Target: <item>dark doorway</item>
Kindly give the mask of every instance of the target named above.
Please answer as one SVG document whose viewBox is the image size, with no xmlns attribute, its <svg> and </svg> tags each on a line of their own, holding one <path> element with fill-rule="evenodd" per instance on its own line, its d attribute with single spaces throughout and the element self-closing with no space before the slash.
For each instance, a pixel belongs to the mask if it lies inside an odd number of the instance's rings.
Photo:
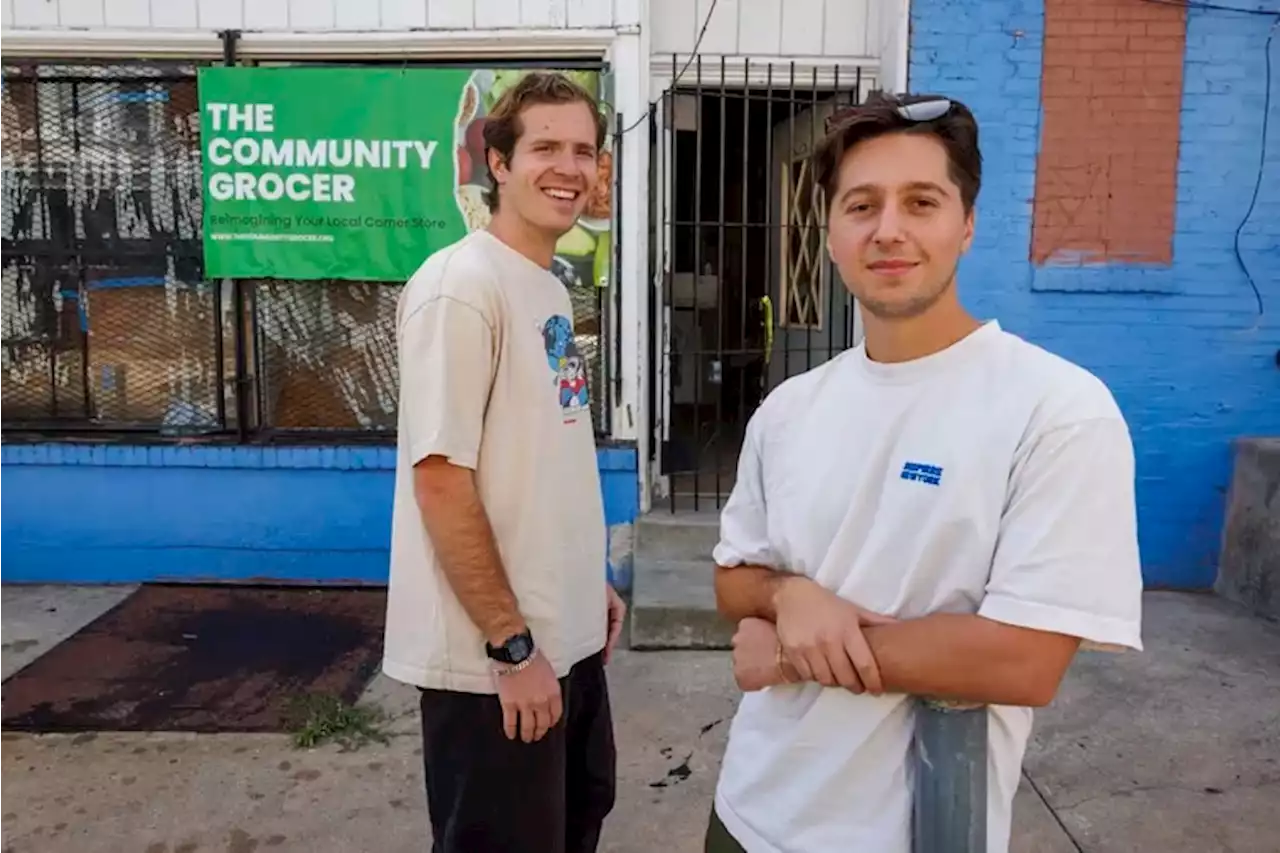
<svg viewBox="0 0 1280 853">
<path fill-rule="evenodd" d="M 854 102 L 863 85 L 858 72 L 846 75 L 847 87 L 834 80 L 806 87 L 774 68 L 777 82 L 761 87 L 708 86 L 706 68 L 699 72 L 704 85 L 678 86 L 667 92 L 655 152 L 669 205 L 657 204 L 657 238 L 666 248 L 662 299 L 657 315 L 662 342 L 654 375 L 658 386 L 655 431 L 671 509 L 718 508 L 732 488 L 745 427 L 766 394 L 786 378 L 816 366 L 852 344 L 855 311 L 825 254 L 824 210 L 809 159 L 824 130 L 825 118 L 840 107 Z"/>
</svg>

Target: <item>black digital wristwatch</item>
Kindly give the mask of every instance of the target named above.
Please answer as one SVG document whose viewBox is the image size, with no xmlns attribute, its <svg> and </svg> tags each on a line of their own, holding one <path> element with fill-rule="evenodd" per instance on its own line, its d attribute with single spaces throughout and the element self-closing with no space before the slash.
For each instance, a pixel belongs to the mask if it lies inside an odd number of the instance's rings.
<svg viewBox="0 0 1280 853">
<path fill-rule="evenodd" d="M 521 664 L 533 655 L 535 648 L 533 639 L 529 630 L 512 636 L 497 647 L 486 641 L 486 654 L 492 660 L 505 665 L 512 666 Z"/>
</svg>

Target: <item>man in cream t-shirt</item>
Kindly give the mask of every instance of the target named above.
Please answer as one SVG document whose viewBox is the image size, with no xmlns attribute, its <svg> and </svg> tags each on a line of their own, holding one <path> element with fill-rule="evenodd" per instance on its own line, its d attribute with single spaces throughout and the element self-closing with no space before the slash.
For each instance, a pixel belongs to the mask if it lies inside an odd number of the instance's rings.
<svg viewBox="0 0 1280 853">
<path fill-rule="evenodd" d="M 864 314 L 865 342 L 822 366 L 787 381 L 770 394 L 750 422 L 715 554 L 718 606 L 736 623 L 734 670 L 746 694 L 732 724 L 706 840 L 708 853 L 907 853 L 911 852 L 914 696 L 989 705 L 988 853 L 1008 851 L 1012 803 L 1035 707 L 1049 703 L 1081 640 L 1140 649 L 1141 577 L 1136 533 L 1133 450 L 1125 422 L 1107 387 L 1085 370 L 964 311 L 954 286 L 957 263 L 972 240 L 981 169 L 976 123 L 965 106 L 942 98 L 877 98 L 835 119 L 815 161 L 829 206 L 828 252 Z"/>
<path fill-rule="evenodd" d="M 591 411 L 570 389 L 585 379 L 571 329 L 572 305 L 560 281 L 484 229 L 434 256 L 416 275 L 400 308 L 408 358 L 426 355 L 436 334 L 458 349 L 442 358 L 424 358 L 406 373 L 431 372 L 420 381 L 424 396 L 406 399 L 401 415 L 404 440 L 398 453 L 407 465 L 435 454 L 474 472 L 477 494 L 491 525 L 515 600 L 540 653 L 559 677 L 567 676 L 572 665 L 602 650 L 606 635 L 606 544 Z M 396 497 L 402 510 L 393 527 L 393 569 L 385 672 L 395 678 L 418 686 L 491 695 L 497 690 L 483 630 L 470 618 L 443 572 L 419 569 L 434 562 L 431 544 L 415 514 L 414 482 L 408 476 L 398 479 Z M 491 358 L 474 357 L 481 348 L 492 352 Z M 432 328 L 413 328 L 429 316 Z"/>
<path fill-rule="evenodd" d="M 595 185 L 605 123 L 592 96 L 561 74 L 534 72 L 509 87 L 486 117 L 485 142 L 492 185 L 486 198 L 493 213 L 490 225 L 431 255 L 407 284 L 397 310 L 397 338 L 401 384 L 390 576 L 383 669 L 388 676 L 420 688 L 426 786 L 435 853 L 591 853 L 614 800 L 616 758 L 604 665 L 620 632 L 624 607 L 606 580 L 606 533 L 585 364 L 575 336 L 571 298 L 550 270 L 557 240 L 574 225 Z"/>
</svg>

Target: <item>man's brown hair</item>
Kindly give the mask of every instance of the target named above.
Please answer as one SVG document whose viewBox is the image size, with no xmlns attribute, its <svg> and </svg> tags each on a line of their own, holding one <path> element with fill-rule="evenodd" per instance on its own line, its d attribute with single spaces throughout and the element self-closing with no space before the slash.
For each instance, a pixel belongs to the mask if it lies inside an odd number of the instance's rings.
<svg viewBox="0 0 1280 853">
<path fill-rule="evenodd" d="M 562 73 L 547 71 L 535 71 L 527 74 L 501 95 L 485 120 L 483 135 L 485 151 L 485 165 L 489 173 L 491 185 L 484 196 L 490 210 L 496 211 L 499 203 L 498 184 L 489 165 L 489 150 L 495 150 L 504 163 L 509 163 L 524 129 L 520 120 L 522 112 L 532 106 L 543 104 L 564 104 L 580 102 L 589 108 L 596 125 L 596 150 L 603 148 L 607 127 L 605 117 L 601 114 L 597 100 L 588 90 Z"/>
<path fill-rule="evenodd" d="M 834 203 L 841 163 L 846 152 L 862 142 L 891 133 L 933 135 L 946 149 L 949 176 L 958 187 L 965 213 L 972 211 L 981 186 L 982 159 L 978 142 L 978 128 L 976 120 L 968 108 L 958 101 L 938 95 L 896 96 L 876 91 L 870 95 L 865 103 L 839 111 L 828 119 L 827 132 L 814 153 L 815 178 L 824 191 L 828 208 Z M 937 102 L 948 102 L 950 108 L 933 118 L 912 118 L 912 107 L 921 116 L 929 116 L 946 104 L 931 108 Z"/>
</svg>

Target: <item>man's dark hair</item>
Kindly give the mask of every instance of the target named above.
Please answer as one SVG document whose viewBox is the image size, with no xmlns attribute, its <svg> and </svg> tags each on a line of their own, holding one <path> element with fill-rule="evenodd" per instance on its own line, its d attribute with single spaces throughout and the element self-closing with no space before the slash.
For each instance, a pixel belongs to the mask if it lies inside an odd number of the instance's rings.
<svg viewBox="0 0 1280 853">
<path fill-rule="evenodd" d="M 532 106 L 543 104 L 563 104 L 579 102 L 588 106 L 596 124 L 596 149 L 603 148 L 607 126 L 596 99 L 588 90 L 562 73 L 535 71 L 527 74 L 501 95 L 485 120 L 483 134 L 486 168 L 489 172 L 491 187 L 486 191 L 485 199 L 491 211 L 496 211 L 499 203 L 498 184 L 489 167 L 489 150 L 496 151 L 504 163 L 509 163 L 518 141 L 524 131 L 520 118 L 523 111 Z"/>
<path fill-rule="evenodd" d="M 875 91 L 864 103 L 833 114 L 827 123 L 827 132 L 814 153 L 815 178 L 824 191 L 828 208 L 835 200 L 840 166 L 845 153 L 862 142 L 891 133 L 917 134 L 933 136 L 944 146 L 948 159 L 950 179 L 959 187 L 962 203 L 966 213 L 972 210 L 980 189 L 982 161 L 978 140 L 978 125 L 970 110 L 961 102 L 938 95 L 892 95 Z M 937 117 L 921 120 L 905 116 L 900 110 L 911 105 L 922 105 L 946 100 L 951 107 Z M 928 109 L 919 106 L 922 115 L 929 115 Z"/>
</svg>

